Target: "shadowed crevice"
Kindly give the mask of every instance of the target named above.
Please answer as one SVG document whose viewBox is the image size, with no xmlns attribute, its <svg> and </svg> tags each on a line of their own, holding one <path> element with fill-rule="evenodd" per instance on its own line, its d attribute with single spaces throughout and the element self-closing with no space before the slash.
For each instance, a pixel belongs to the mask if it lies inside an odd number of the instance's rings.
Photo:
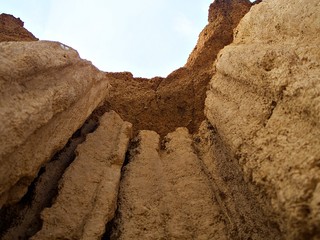
<svg viewBox="0 0 320 240">
<path fill-rule="evenodd" d="M 0 235 L 1 239 L 28 239 L 38 232 L 42 227 L 42 222 L 40 214 L 45 208 L 51 207 L 57 197 L 59 182 L 66 170 L 76 157 L 76 150 L 77 146 L 85 141 L 87 134 L 94 132 L 99 124 L 99 119 L 105 112 L 98 107 L 85 122 L 82 127 L 75 132 L 64 147 L 53 156 L 51 160 L 40 169 L 38 175 L 29 187 L 28 191 L 21 201 L 16 204 L 2 208 L 0 212 Z"/>
</svg>

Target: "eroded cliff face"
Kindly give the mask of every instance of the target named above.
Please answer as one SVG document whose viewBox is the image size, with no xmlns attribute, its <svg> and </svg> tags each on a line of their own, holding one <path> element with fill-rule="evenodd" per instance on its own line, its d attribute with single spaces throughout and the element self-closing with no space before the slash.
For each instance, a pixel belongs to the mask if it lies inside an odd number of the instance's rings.
<svg viewBox="0 0 320 240">
<path fill-rule="evenodd" d="M 253 5 L 246 0 L 217 0 L 210 6 L 209 23 L 201 33 L 197 44 L 185 66 L 173 72 L 166 78 L 141 79 L 133 77 L 131 73 L 102 73 L 87 61 L 80 59 L 75 49 L 56 42 L 0 42 L 0 154 L 0 204 L 0 239 L 233 239 L 320 239 L 320 171 L 319 167 L 320 131 L 319 39 L 320 23 L 318 14 L 320 5 L 317 1 L 278 0 L 258 1 Z"/>
<path fill-rule="evenodd" d="M 111 82 L 113 89 L 110 94 L 106 99 L 106 108 L 114 110 L 120 114 L 122 118 L 133 123 L 135 131 L 144 129 L 153 130 L 163 136 L 181 126 L 186 127 L 192 132 L 196 132 L 200 124 L 205 118 L 203 112 L 207 86 L 214 72 L 213 64 L 219 51 L 225 46 L 232 42 L 233 36 L 233 28 L 236 27 L 241 18 L 250 10 L 251 3 L 247 0 L 228 1 L 224 0 L 213 3 L 210 9 L 209 23 L 201 33 L 197 45 L 191 54 L 185 66 L 177 70 L 170 74 L 165 78 L 144 79 L 134 78 L 128 73 L 122 75 L 116 74 Z"/>
<path fill-rule="evenodd" d="M 0 14 L 0 42 L 9 41 L 34 41 L 38 40 L 35 36 L 26 29 L 24 27 L 24 22 L 22 21 L 18 18 L 13 17 L 12 15 L 6 14 L 2 13 L 4 14 Z"/>
<path fill-rule="evenodd" d="M 168 134 L 165 141 L 160 144 L 160 137 L 155 131 L 141 131 L 134 140 L 134 146 L 131 150 L 129 162 L 124 169 L 121 183 L 119 199 L 119 207 L 112 234 L 110 239 L 227 239 L 226 226 L 218 202 L 213 198 L 214 194 L 210 181 L 204 171 L 200 160 L 194 150 L 192 137 L 186 128 L 178 128 L 175 132 Z"/>
<path fill-rule="evenodd" d="M 241 170 L 236 163 L 228 161 L 226 149 L 221 145 L 215 149 L 210 148 L 213 141 L 219 142 L 210 124 L 202 123 L 202 132 L 198 135 L 191 135 L 186 128 L 179 128 L 169 134 L 161 141 L 158 134 L 152 131 L 140 131 L 139 135 L 133 141 L 133 145 L 130 150 L 128 158 L 129 162 L 123 170 L 123 178 L 121 182 L 117 214 L 114 220 L 113 228 L 111 232 L 111 239 L 249 239 L 281 239 L 281 235 L 276 226 L 266 214 L 257 200 L 252 190 L 243 180 Z"/>
<path fill-rule="evenodd" d="M 117 193 L 119 188 L 120 174 L 131 135 L 131 124 L 122 120 L 114 111 L 103 115 L 100 120 L 97 130 L 87 136 L 86 141 L 77 147 L 77 156 L 65 173 L 61 181 L 58 195 L 52 207 L 42 212 L 42 218 L 44 222 L 42 228 L 32 239 L 99 239 L 104 235 L 106 223 L 112 220 L 117 206 Z"/>
<path fill-rule="evenodd" d="M 0 206 L 19 201 L 27 191 L 28 187 L 36 176 L 41 166 L 51 158 L 55 152 L 62 148 L 74 132 L 81 126 L 91 113 L 105 97 L 110 85 L 102 73 L 88 62 L 80 59 L 76 51 L 62 44 L 55 42 L 37 41 L 39 42 L 0 42 L 0 103 L 1 132 L 0 139 Z"/>
<path fill-rule="evenodd" d="M 320 40 L 319 35 L 320 23 L 317 14 L 320 10 L 319 1 L 284 1 L 268 0 L 254 6 L 248 14 L 244 17 L 236 30 L 236 36 L 233 43 L 222 50 L 219 54 L 216 66 L 217 72 L 211 81 L 206 104 L 206 115 L 211 123 L 215 126 L 219 135 L 230 148 L 243 169 L 246 180 L 254 182 L 271 200 L 272 208 L 279 214 L 281 230 L 286 233 L 287 239 L 311 239 L 319 234 L 320 213 L 319 209 L 320 203 L 319 193 L 320 179 L 319 159 L 320 155 L 320 128 L 319 73 L 320 53 L 319 46 Z"/>
</svg>

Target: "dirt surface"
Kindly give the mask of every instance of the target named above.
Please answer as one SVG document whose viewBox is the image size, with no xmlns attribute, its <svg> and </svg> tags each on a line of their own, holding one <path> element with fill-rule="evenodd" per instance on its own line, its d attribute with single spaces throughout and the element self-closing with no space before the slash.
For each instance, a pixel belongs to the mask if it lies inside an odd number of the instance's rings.
<svg viewBox="0 0 320 240">
<path fill-rule="evenodd" d="M 14 16 L 7 14 L 2 13 L 1 15 L 0 13 L 0 42 L 11 41 L 36 41 L 38 40 L 33 34 L 23 27 L 24 26 L 24 22 L 19 19 L 21 18 L 15 18 Z"/>
</svg>

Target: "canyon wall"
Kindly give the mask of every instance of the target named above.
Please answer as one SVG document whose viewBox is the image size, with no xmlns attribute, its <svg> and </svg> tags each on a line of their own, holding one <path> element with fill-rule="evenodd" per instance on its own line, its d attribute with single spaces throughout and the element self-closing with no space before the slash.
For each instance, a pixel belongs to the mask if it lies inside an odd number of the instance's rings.
<svg viewBox="0 0 320 240">
<path fill-rule="evenodd" d="M 206 94 L 207 86 L 214 72 L 213 64 L 219 51 L 225 46 L 231 43 L 233 38 L 233 28 L 236 27 L 241 18 L 249 11 L 251 5 L 250 0 L 224 1 L 216 1 L 211 5 L 210 10 L 209 23 L 200 34 L 198 42 L 184 67 L 178 69 L 170 74 L 165 78 L 156 78 L 149 80 L 141 78 L 134 78 L 130 73 L 116 74 L 112 74 L 115 78 L 110 82 L 113 89 L 106 99 L 106 109 L 112 109 L 119 113 L 122 118 L 132 123 L 135 131 L 144 129 L 153 130 L 163 136 L 181 126 L 186 127 L 193 133 L 196 132 L 200 124 L 205 118 L 203 111 Z"/>
<path fill-rule="evenodd" d="M 105 224 L 113 218 L 117 205 L 117 194 L 119 186 L 121 168 L 123 164 L 129 141 L 131 137 L 131 124 L 122 120 L 114 111 L 103 115 L 100 120 L 97 130 L 87 136 L 86 141 L 77 147 L 77 156 L 65 173 L 61 181 L 58 196 L 53 206 L 42 212 L 42 218 L 44 222 L 42 229 L 32 238 L 41 240 L 48 239 L 100 239 L 105 231 Z"/>
<path fill-rule="evenodd" d="M 0 42 L 0 103 L 0 116 L 1 120 L 0 133 L 0 206 L 19 201 L 27 191 L 28 187 L 36 176 L 41 166 L 51 158 L 53 154 L 62 148 L 71 136 L 84 122 L 91 113 L 104 98 L 109 90 L 109 84 L 102 73 L 88 62 L 81 59 L 76 51 L 60 43 L 55 42 L 38 41 L 34 42 Z"/>
<path fill-rule="evenodd" d="M 33 34 L 26 29 L 24 27 L 24 22 L 17 18 L 11 15 L 2 13 L 1 15 L 0 13 L 0 42 L 9 41 L 34 41 L 38 40 Z"/>
<path fill-rule="evenodd" d="M 211 81 L 206 101 L 206 115 L 222 140 L 230 149 L 243 169 L 244 176 L 247 181 L 259 186 L 259 190 L 268 196 L 273 210 L 279 214 L 281 230 L 286 232 L 287 239 L 312 239 L 315 235 L 319 236 L 320 210 L 320 171 L 319 167 L 320 149 L 320 101 L 319 66 L 320 60 L 319 37 L 320 23 L 318 13 L 320 9 L 319 2 L 315 0 L 306 2 L 292 0 L 288 1 L 268 0 L 254 6 L 251 10 L 241 21 L 235 32 L 235 38 L 232 44 L 226 47 L 220 52 L 216 65 L 216 73 Z"/>
<path fill-rule="evenodd" d="M 12 36 L 22 28 L 5 32 L 0 48 L 0 239 L 230 239 L 234 240 L 287 239 L 320 239 L 320 120 L 320 52 L 319 48 L 320 6 L 317 0 L 304 2 L 296 0 L 267 0 L 251 3 L 246 0 L 215 0 L 210 6 L 208 24 L 200 34 L 198 42 L 185 65 L 165 78 L 156 77 L 152 79 L 134 78 L 130 72 L 108 73 L 99 71 L 89 62 L 81 59 L 75 50 L 58 42 L 38 41 L 25 41 L 23 34 Z M 5 20 L 22 27 L 21 20 L 6 15 Z M 9 28 L 4 24 L 1 29 Z"/>
</svg>

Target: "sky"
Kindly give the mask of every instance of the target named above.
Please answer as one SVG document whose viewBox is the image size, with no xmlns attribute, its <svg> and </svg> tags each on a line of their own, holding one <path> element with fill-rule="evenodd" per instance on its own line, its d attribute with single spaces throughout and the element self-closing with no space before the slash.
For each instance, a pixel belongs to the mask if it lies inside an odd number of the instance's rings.
<svg viewBox="0 0 320 240">
<path fill-rule="evenodd" d="M 0 12 L 14 15 L 24 21 L 26 28 L 41 40 L 59 41 L 77 50 L 82 58 L 89 60 L 102 71 L 114 72 L 131 71 L 135 77 L 143 77 L 166 76 L 171 72 L 185 64 L 189 55 L 196 44 L 199 34 L 207 23 L 209 5 L 214 0 L 81 0 L 0 0 Z"/>
</svg>

